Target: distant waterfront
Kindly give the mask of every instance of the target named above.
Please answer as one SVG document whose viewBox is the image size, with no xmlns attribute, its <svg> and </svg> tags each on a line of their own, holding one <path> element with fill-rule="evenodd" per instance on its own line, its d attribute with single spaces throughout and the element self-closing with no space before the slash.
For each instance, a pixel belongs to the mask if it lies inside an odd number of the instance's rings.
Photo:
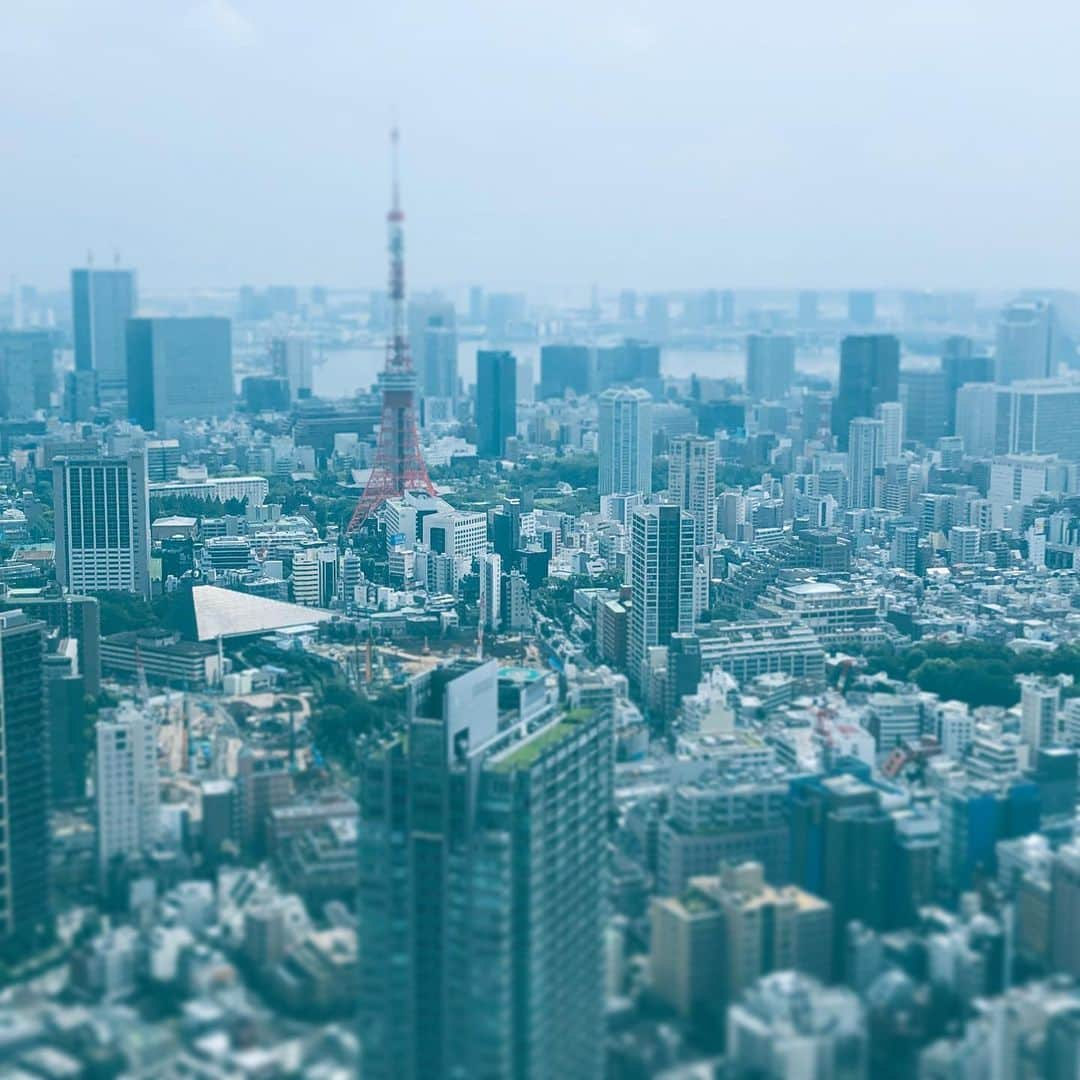
<svg viewBox="0 0 1080 1080">
<path fill-rule="evenodd" d="M 373 385 L 383 365 L 385 353 L 383 345 L 327 351 L 324 360 L 315 366 L 313 379 L 315 395 L 328 398 L 350 397 L 360 390 Z M 741 378 L 744 371 L 744 352 L 740 349 L 716 350 L 670 347 L 662 351 L 662 374 L 674 378 L 689 378 L 692 374 L 712 378 Z M 835 348 L 811 351 L 799 350 L 796 360 L 798 371 L 835 379 L 838 363 Z M 458 352 L 459 375 L 467 385 L 475 382 L 476 350 L 491 347 L 486 342 L 467 341 L 459 343 Z M 533 361 L 534 378 L 539 379 L 539 343 L 505 345 L 520 359 Z"/>
</svg>

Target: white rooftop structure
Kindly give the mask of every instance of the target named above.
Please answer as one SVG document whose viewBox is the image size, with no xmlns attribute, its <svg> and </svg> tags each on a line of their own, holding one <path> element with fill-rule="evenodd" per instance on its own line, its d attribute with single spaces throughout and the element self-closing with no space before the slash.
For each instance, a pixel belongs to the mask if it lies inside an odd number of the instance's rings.
<svg viewBox="0 0 1080 1080">
<path fill-rule="evenodd" d="M 264 633 L 328 621 L 333 613 L 315 608 L 266 598 L 209 585 L 193 586 L 192 595 L 197 641 L 205 641 Z"/>
</svg>

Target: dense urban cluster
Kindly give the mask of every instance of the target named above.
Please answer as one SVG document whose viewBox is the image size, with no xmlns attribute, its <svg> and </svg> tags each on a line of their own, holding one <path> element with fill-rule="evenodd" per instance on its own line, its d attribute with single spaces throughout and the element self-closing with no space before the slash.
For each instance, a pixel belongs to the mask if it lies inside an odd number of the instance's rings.
<svg viewBox="0 0 1080 1080">
<path fill-rule="evenodd" d="M 133 270 L 89 267 L 72 271 L 69 292 L 19 288 L 0 308 L 0 1071 L 24 1078 L 670 1078 L 1076 1077 L 1080 1068 L 1080 645 L 1080 299 L 1067 293 L 602 292 L 577 308 L 510 293 L 419 294 L 403 310 L 417 414 L 392 421 L 415 437 L 429 481 L 353 513 L 387 460 L 384 438 L 398 355 L 376 382 L 384 339 L 395 335 L 393 294 L 291 287 L 139 297 Z"/>
</svg>

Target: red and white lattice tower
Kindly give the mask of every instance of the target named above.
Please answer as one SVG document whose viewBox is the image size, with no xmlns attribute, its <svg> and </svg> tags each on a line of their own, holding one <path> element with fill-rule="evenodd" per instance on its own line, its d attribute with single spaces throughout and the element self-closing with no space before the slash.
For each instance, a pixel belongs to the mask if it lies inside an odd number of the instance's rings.
<svg viewBox="0 0 1080 1080">
<path fill-rule="evenodd" d="M 389 297 L 391 328 L 387 346 L 385 367 L 379 378 L 383 404 L 376 456 L 370 476 L 345 534 L 354 533 L 389 498 L 398 497 L 408 490 L 436 493 L 420 450 L 416 411 L 416 379 L 408 344 L 405 307 L 403 215 L 400 205 L 398 170 L 398 132 L 396 128 L 390 133 L 393 164 L 392 205 L 387 217 L 390 264 Z"/>
</svg>

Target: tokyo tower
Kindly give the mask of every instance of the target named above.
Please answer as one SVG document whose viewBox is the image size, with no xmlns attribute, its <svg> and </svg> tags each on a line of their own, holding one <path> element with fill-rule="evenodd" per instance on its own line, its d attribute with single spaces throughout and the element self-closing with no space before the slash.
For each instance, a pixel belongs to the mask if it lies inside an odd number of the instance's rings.
<svg viewBox="0 0 1080 1080">
<path fill-rule="evenodd" d="M 392 169 L 392 205 L 387 217 L 390 266 L 389 295 L 391 330 L 387 343 L 385 367 L 379 378 L 382 401 L 381 423 L 375 459 L 369 478 L 345 534 L 354 534 L 387 499 L 401 496 L 407 491 L 421 491 L 436 494 L 420 449 L 415 403 L 417 382 L 409 350 L 406 323 L 404 271 L 404 214 L 400 206 L 398 167 L 398 132 L 395 126 L 391 133 Z"/>
</svg>

